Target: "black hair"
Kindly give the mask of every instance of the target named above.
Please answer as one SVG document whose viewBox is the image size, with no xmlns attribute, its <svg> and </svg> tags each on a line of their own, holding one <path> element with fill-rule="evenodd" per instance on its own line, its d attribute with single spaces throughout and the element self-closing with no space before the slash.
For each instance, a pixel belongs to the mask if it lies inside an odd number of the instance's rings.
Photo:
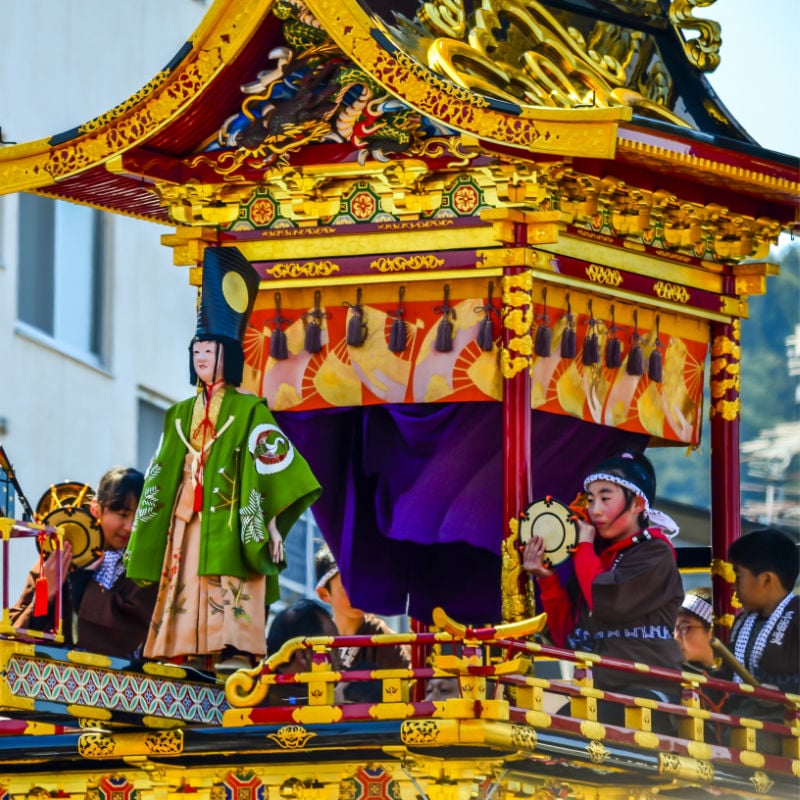
<svg viewBox="0 0 800 800">
<path fill-rule="evenodd" d="M 333 623 L 332 617 L 324 607 L 315 601 L 306 598 L 297 601 L 279 612 L 271 623 L 267 638 L 267 655 L 274 655 L 288 641 L 297 637 L 306 637 L 330 635 L 330 627 Z M 326 628 L 326 621 L 331 624 Z"/>
<path fill-rule="evenodd" d="M 136 469 L 118 466 L 110 469 L 103 475 L 98 486 L 95 498 L 98 503 L 103 509 L 111 511 L 121 511 L 126 509 L 131 498 L 137 503 L 141 495 L 144 482 L 144 475 Z"/>
<path fill-rule="evenodd" d="M 774 528 L 765 528 L 755 530 L 740 537 L 731 544 L 728 551 L 728 562 L 747 568 L 755 575 L 771 571 L 777 575 L 784 589 L 788 592 L 792 590 L 800 573 L 800 556 L 797 545 L 784 533 Z"/>
<path fill-rule="evenodd" d="M 234 386 L 240 386 L 243 378 L 244 356 L 241 343 L 229 337 L 210 335 L 194 336 L 189 345 L 189 356 L 190 382 L 193 386 L 197 384 L 198 380 L 193 361 L 193 345 L 199 341 L 214 341 L 222 346 L 224 355 L 223 364 L 223 379 L 225 383 Z"/>
</svg>

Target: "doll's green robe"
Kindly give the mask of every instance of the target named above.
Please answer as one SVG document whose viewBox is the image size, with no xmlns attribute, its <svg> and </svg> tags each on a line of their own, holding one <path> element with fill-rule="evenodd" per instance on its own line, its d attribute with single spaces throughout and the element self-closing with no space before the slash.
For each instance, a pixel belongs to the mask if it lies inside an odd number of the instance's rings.
<svg viewBox="0 0 800 800">
<path fill-rule="evenodd" d="M 300 516 L 319 496 L 321 489 L 307 463 L 276 424 L 264 400 L 228 387 L 222 400 L 217 421 L 217 436 L 206 452 L 203 473 L 203 491 L 199 575 L 224 575 L 246 578 L 256 573 L 275 578 L 267 581 L 267 603 L 273 602 L 279 598 L 277 575 L 285 565 L 273 563 L 270 556 L 266 522 L 274 516 L 283 539 Z M 195 396 L 172 406 L 166 413 L 163 435 L 147 473 L 125 557 L 127 577 L 140 582 L 156 582 L 162 578 L 163 561 L 177 493 L 182 479 Z"/>
</svg>

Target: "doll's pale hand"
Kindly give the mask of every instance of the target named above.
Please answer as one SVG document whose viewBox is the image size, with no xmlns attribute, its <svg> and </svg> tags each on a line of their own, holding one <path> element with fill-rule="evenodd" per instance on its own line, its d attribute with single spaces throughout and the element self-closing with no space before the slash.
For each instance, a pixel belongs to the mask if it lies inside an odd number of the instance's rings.
<svg viewBox="0 0 800 800">
<path fill-rule="evenodd" d="M 546 556 L 545 543 L 541 536 L 533 536 L 526 545 L 523 551 L 523 568 L 537 578 L 549 577 L 555 573 L 547 565 L 548 561 Z"/>
<path fill-rule="evenodd" d="M 277 528 L 276 521 L 274 517 L 267 523 L 267 527 L 270 539 L 270 554 L 271 560 L 275 563 L 283 562 L 285 557 L 283 540 Z"/>
<path fill-rule="evenodd" d="M 577 520 L 578 526 L 578 544 L 585 542 L 594 543 L 596 534 L 596 530 L 594 526 L 580 519 Z"/>
</svg>

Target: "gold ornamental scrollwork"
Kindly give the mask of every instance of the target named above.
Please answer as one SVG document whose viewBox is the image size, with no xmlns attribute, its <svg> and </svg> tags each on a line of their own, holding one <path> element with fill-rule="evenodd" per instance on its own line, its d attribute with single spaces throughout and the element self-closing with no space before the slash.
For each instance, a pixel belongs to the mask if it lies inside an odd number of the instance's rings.
<svg viewBox="0 0 800 800">
<path fill-rule="evenodd" d="M 723 420 L 730 422 L 739 418 L 741 412 L 740 395 L 741 382 L 740 367 L 741 348 L 740 343 L 740 321 L 736 320 L 730 325 L 730 334 L 716 336 L 712 342 L 711 351 L 712 356 L 710 370 L 711 416 L 720 415 Z"/>
<path fill-rule="evenodd" d="M 595 763 L 602 763 L 609 757 L 610 753 L 606 747 L 601 742 L 594 740 L 588 744 L 586 748 L 592 762 Z"/>
<path fill-rule="evenodd" d="M 750 780 L 755 790 L 761 794 L 766 795 L 770 790 L 774 784 L 767 774 L 759 770 L 754 773 Z"/>
<path fill-rule="evenodd" d="M 429 254 L 427 255 L 417 255 L 409 257 L 397 256 L 399 257 L 382 257 L 373 261 L 369 265 L 370 269 L 375 269 L 383 273 L 424 270 L 431 270 L 442 267 L 445 263 L 444 259 Z"/>
<path fill-rule="evenodd" d="M 275 279 L 282 279 L 308 277 L 325 277 L 340 271 L 340 266 L 328 260 L 318 262 L 283 262 L 276 264 L 271 267 L 264 271 Z"/>
<path fill-rule="evenodd" d="M 421 744 L 432 744 L 437 742 L 439 738 L 439 727 L 437 722 L 433 720 L 406 720 L 401 724 L 400 735 L 404 744 L 420 745 Z"/>
<path fill-rule="evenodd" d="M 524 750 L 533 751 L 536 749 L 537 741 L 536 731 L 534 729 L 519 725 L 511 725 L 511 742 L 513 747 L 518 750 Z"/>
<path fill-rule="evenodd" d="M 147 753 L 164 755 L 168 754 L 175 755 L 182 753 L 184 749 L 184 737 L 183 730 L 178 729 L 153 732 L 146 735 L 144 739 L 144 745 Z"/>
<path fill-rule="evenodd" d="M 280 748 L 287 750 L 298 750 L 304 748 L 310 739 L 316 736 L 316 733 L 307 731 L 302 725 L 285 725 L 279 729 L 276 733 L 268 734 L 267 738 L 271 739 L 277 743 Z"/>
<path fill-rule="evenodd" d="M 589 280 L 595 283 L 617 287 L 622 284 L 623 278 L 620 272 L 614 268 L 606 267 L 594 264 L 590 264 L 586 271 L 587 276 Z"/>
<path fill-rule="evenodd" d="M 472 99 L 486 95 L 510 102 L 542 107 L 572 108 L 588 103 L 601 108 L 634 106 L 649 114 L 682 125 L 687 125 L 670 107 L 674 100 L 673 81 L 661 59 L 650 35 L 627 27 L 598 20 L 585 36 L 576 27 L 564 24 L 538 0 L 494 0 L 485 3 L 468 18 L 463 0 L 435 0 L 423 4 L 412 26 L 400 21 L 405 39 L 417 39 L 412 46 L 415 52 L 426 54 L 428 67 L 457 86 L 467 91 Z M 679 16 L 681 26 L 694 28 L 702 24 L 685 13 Z M 650 12 L 660 13 L 660 9 L 650 6 Z M 430 84 L 430 76 L 420 75 Z M 412 72 L 414 67 L 401 61 Z"/>
<path fill-rule="evenodd" d="M 502 544 L 501 608 L 503 622 L 515 622 L 533 615 L 527 612 L 525 600 L 520 590 L 520 581 L 522 577 L 522 561 L 518 546 L 519 538 L 519 519 L 513 518 L 508 521 L 509 534 L 505 537 Z"/>
<path fill-rule="evenodd" d="M 710 761 L 702 760 L 670 753 L 660 752 L 658 765 L 659 773 L 683 780 L 692 781 L 700 781 L 704 783 L 710 783 L 714 778 L 714 766 Z"/>
<path fill-rule="evenodd" d="M 679 40 L 683 42 L 683 49 L 688 59 L 699 69 L 705 71 L 712 71 L 720 64 L 721 30 L 720 24 L 716 21 L 697 19 L 692 15 L 696 7 L 709 5 L 715 0 L 673 0 L 669 10 L 670 20 L 676 29 Z M 688 38 L 684 33 L 689 30 L 696 30 L 700 34 L 695 38 Z"/>
<path fill-rule="evenodd" d="M 81 757 L 89 759 L 101 759 L 110 757 L 115 753 L 116 747 L 116 741 L 114 737 L 106 734 L 95 733 L 81 734 L 78 740 L 78 752 Z"/>
<path fill-rule="evenodd" d="M 502 325 L 515 334 L 501 350 L 501 371 L 504 378 L 509 379 L 529 368 L 533 351 L 533 341 L 530 324 L 526 328 L 524 323 L 533 321 L 532 276 L 529 270 L 518 274 L 502 276 L 503 294 Z"/>
<path fill-rule="evenodd" d="M 668 300 L 679 303 L 684 304 L 688 303 L 691 297 L 689 292 L 685 287 L 663 281 L 657 281 L 653 288 L 656 295 L 661 299 Z"/>
</svg>

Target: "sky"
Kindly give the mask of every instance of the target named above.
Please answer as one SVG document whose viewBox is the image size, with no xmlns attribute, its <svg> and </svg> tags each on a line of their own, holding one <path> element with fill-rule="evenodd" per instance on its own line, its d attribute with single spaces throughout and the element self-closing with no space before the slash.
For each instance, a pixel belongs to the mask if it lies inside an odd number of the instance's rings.
<svg viewBox="0 0 800 800">
<path fill-rule="evenodd" d="M 796 34 L 800 21 L 800 4 L 795 0 L 718 0 L 714 5 L 696 10 L 694 17 L 719 21 L 722 27 L 721 65 L 708 76 L 718 95 L 731 113 L 757 141 L 761 146 L 796 156 L 800 154 L 800 98 L 796 92 L 800 73 L 800 51 Z"/>
</svg>

